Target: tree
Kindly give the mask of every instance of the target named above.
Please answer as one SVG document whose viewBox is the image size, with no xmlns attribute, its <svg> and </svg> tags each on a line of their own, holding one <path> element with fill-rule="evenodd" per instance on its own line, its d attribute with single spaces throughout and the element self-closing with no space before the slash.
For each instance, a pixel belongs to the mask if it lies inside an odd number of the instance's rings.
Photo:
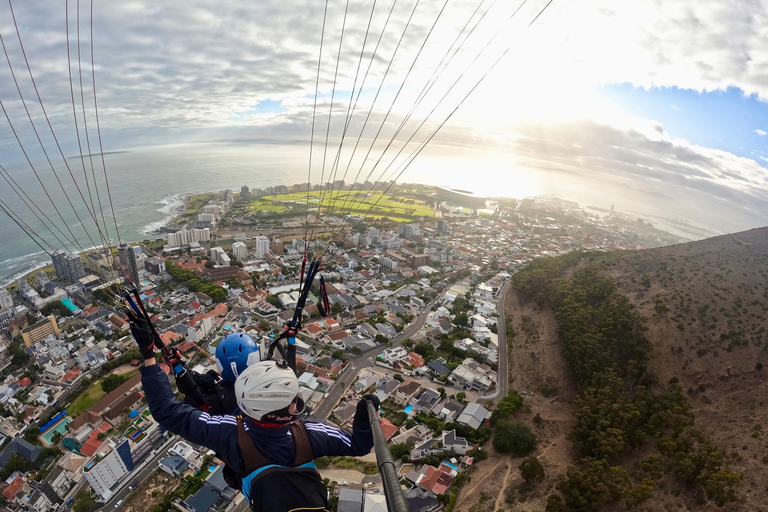
<svg viewBox="0 0 768 512">
<path fill-rule="evenodd" d="M 394 377 L 394 379 L 400 382 L 403 382 L 404 379 L 403 378 L 400 374 L 395 374 Z"/>
<path fill-rule="evenodd" d="M 40 445 L 42 444 L 39 439 L 40 432 L 38 427 L 29 427 L 24 434 L 23 438 L 30 443 Z"/>
<path fill-rule="evenodd" d="M 521 474 L 526 481 L 533 482 L 540 482 L 544 480 L 545 475 L 543 466 L 536 456 L 532 456 L 523 460 L 523 461 L 519 467 Z"/>
<path fill-rule="evenodd" d="M 361 355 L 362 354 L 362 350 L 361 348 L 357 346 L 353 346 L 351 349 L 352 352 L 357 355 Z"/>
<path fill-rule="evenodd" d="M 446 395 L 446 391 L 445 388 L 441 387 L 437 388 L 437 390 L 440 393 L 441 399 L 444 399 Z"/>
<path fill-rule="evenodd" d="M 380 333 L 375 336 L 375 341 L 379 343 L 385 343 L 388 341 L 387 337 Z"/>
<path fill-rule="evenodd" d="M 58 444 L 61 440 L 63 438 L 63 434 L 57 431 L 54 434 L 51 438 L 52 445 L 53 444 Z"/>
<path fill-rule="evenodd" d="M 454 317 L 454 324 L 459 327 L 467 327 L 469 324 L 468 320 L 468 316 L 466 312 L 461 312 Z"/>
<path fill-rule="evenodd" d="M 76 496 L 76 500 L 73 506 L 73 512 L 90 512 L 96 508 L 96 504 L 94 500 L 91 496 L 89 492 L 85 491 L 79 491 Z"/>
<path fill-rule="evenodd" d="M 342 360 L 345 358 L 345 354 L 344 350 L 340 349 L 336 349 L 331 355 L 333 358 Z"/>
<path fill-rule="evenodd" d="M 519 423 L 510 423 L 505 420 L 498 420 L 496 427 L 496 431 L 494 435 L 493 442 L 494 449 L 501 453 L 512 453 L 517 456 L 524 456 L 531 452 L 536 446 L 536 438 L 529 428 Z"/>
<path fill-rule="evenodd" d="M 458 394 L 457 392 L 456 398 L 461 404 L 466 403 L 466 393 L 464 392 L 459 392 Z"/>
<path fill-rule="evenodd" d="M 334 314 L 338 314 L 342 312 L 343 311 L 343 307 L 338 303 L 336 303 L 331 306 L 331 313 Z"/>
<path fill-rule="evenodd" d="M 59 300 L 57 300 L 47 304 L 40 309 L 40 311 L 43 315 L 48 316 L 53 315 L 61 317 L 70 316 L 71 314 L 70 310 Z"/>
<path fill-rule="evenodd" d="M 214 267 L 215 266 L 215 262 L 212 260 L 206 260 L 205 267 L 206 268 L 210 269 Z"/>
<path fill-rule="evenodd" d="M 102 389 L 105 393 L 109 393 L 113 391 L 118 388 L 121 384 L 125 382 L 126 378 L 122 375 L 110 374 L 101 381 L 101 385 Z"/>
<path fill-rule="evenodd" d="M 390 447 L 390 451 L 394 460 L 399 459 L 406 455 L 410 455 L 410 450 L 405 443 L 398 443 L 400 444 L 395 444 Z"/>
<path fill-rule="evenodd" d="M 523 397 L 518 394 L 515 390 L 511 390 L 505 398 L 500 401 L 497 408 L 493 413 L 491 418 L 494 422 L 499 419 L 505 419 L 517 410 L 523 403 Z"/>
</svg>

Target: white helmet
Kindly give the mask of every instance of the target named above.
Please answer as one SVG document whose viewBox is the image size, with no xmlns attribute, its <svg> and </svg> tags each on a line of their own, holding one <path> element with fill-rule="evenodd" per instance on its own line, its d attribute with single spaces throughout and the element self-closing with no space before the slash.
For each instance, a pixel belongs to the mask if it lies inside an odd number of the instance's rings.
<svg viewBox="0 0 768 512">
<path fill-rule="evenodd" d="M 255 363 L 244 370 L 237 378 L 235 382 L 235 394 L 238 405 L 242 412 L 255 420 L 286 421 L 291 421 L 294 417 L 288 413 L 288 407 L 294 402 L 299 392 L 299 384 L 295 373 L 289 368 L 284 368 L 278 365 L 276 361 L 269 360 Z M 303 401 L 298 408 L 303 410 Z"/>
</svg>

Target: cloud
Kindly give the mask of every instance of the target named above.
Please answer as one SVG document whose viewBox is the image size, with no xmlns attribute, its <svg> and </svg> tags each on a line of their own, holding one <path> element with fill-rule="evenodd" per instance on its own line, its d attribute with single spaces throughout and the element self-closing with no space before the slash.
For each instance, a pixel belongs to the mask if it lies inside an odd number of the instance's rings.
<svg viewBox="0 0 768 512">
<path fill-rule="evenodd" d="M 768 132 L 765 131 L 760 129 L 755 129 L 754 132 L 760 136 L 764 136 L 768 135 Z"/>
</svg>

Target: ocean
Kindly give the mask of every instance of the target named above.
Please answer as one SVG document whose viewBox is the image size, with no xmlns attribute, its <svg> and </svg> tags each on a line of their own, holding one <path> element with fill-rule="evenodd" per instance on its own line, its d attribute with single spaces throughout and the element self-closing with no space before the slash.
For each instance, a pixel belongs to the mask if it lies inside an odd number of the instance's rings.
<svg viewBox="0 0 768 512">
<path fill-rule="evenodd" d="M 283 184 L 290 185 L 307 181 L 309 146 L 296 144 L 188 144 L 184 145 L 139 148 L 105 154 L 115 212 L 122 241 L 137 241 L 158 237 L 149 235 L 178 215 L 186 195 L 230 188 L 237 192 L 243 184 L 252 188 Z M 732 227 L 702 222 L 702 209 L 681 203 L 678 198 L 645 194 L 636 187 L 602 181 L 573 173 L 525 165 L 505 154 L 462 148 L 433 146 L 425 150 L 403 174 L 398 181 L 451 186 L 471 190 L 481 195 L 523 198 L 536 195 L 551 195 L 579 202 L 583 208 L 589 205 L 608 208 L 615 203 L 617 210 L 659 217 L 676 217 L 723 232 Z M 40 164 L 37 169 L 65 221 L 61 222 L 29 167 L 20 164 L 6 168 L 47 215 L 66 233 L 64 223 L 78 236 L 79 245 L 86 250 L 94 245 L 86 236 L 49 169 Z M 0 284 L 7 284 L 22 275 L 50 262 L 50 258 L 13 223 L 5 217 L 0 225 Z M 46 239 L 59 246 L 49 232 L 43 229 L 26 206 L 0 181 L 0 197 Z M 57 171 L 95 244 L 99 239 L 93 222 L 87 213 L 66 169 L 62 166 Z M 114 244 L 117 240 L 104 184 L 102 171 L 99 185 L 109 237 Z M 321 182 L 322 147 L 316 145 L 311 179 L 313 183 Z M 67 160 L 87 200 L 88 198 L 79 157 Z M 353 182 L 360 162 L 354 162 L 344 181 Z M 384 160 L 369 179 L 374 182 L 389 162 Z M 373 164 L 369 161 L 357 181 L 364 181 Z M 663 228 L 674 232 L 674 226 L 658 225 Z M 328 181 L 329 164 L 322 182 Z M 336 178 L 342 179 L 343 166 Z M 332 161 L 334 155 L 329 153 L 327 161 Z M 95 190 L 91 191 L 97 205 Z M 394 167 L 384 176 L 389 177 Z"/>
</svg>

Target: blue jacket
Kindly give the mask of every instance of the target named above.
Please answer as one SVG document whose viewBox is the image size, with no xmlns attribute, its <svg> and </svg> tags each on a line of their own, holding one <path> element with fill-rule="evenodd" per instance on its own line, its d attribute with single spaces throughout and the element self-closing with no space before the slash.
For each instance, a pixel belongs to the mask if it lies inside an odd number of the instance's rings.
<svg viewBox="0 0 768 512">
<path fill-rule="evenodd" d="M 168 378 L 158 364 L 141 368 L 143 389 L 152 415 L 160 425 L 189 441 L 212 449 L 239 474 L 243 474 L 243 459 L 238 445 L 236 417 L 231 415 L 214 416 L 179 401 L 174 395 Z M 352 434 L 320 422 L 306 421 L 306 427 L 315 459 L 324 456 L 361 456 L 369 453 L 374 444 L 370 425 L 354 422 Z M 275 464 L 290 466 L 294 460 L 295 446 L 291 437 L 289 425 L 273 428 L 261 427 L 251 421 L 246 421 L 245 427 L 260 452 Z"/>
</svg>

